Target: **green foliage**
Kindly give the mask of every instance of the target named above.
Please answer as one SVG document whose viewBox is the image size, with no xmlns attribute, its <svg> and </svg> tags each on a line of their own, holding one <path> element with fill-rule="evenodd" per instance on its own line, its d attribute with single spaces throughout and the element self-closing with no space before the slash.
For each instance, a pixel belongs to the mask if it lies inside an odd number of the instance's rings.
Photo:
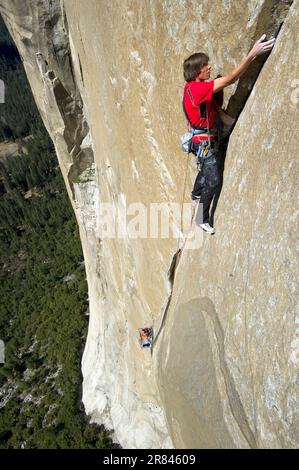
<svg viewBox="0 0 299 470">
<path fill-rule="evenodd" d="M 22 155 L 10 159 L 5 167 L 1 166 L 5 187 L 9 189 L 0 196 L 0 215 L 1 219 L 0 238 L 0 281 L 1 289 L 0 320 L 1 338 L 5 343 L 6 362 L 0 369 L 0 385 L 5 397 L 10 388 L 14 390 L 9 401 L 1 410 L 0 425 L 0 448 L 17 448 L 21 446 L 31 448 L 94 448 L 113 447 L 108 432 L 101 427 L 90 425 L 81 408 L 80 395 L 81 381 L 80 362 L 83 346 L 87 332 L 88 321 L 85 313 L 88 309 L 86 280 L 79 235 L 75 219 L 54 154 L 40 143 L 29 146 L 28 156 Z M 38 168 L 38 181 L 34 181 L 36 194 L 26 200 L 23 192 L 34 189 L 27 181 L 33 165 Z M 68 281 L 66 276 L 71 273 L 73 277 Z M 41 162 L 37 164 L 39 154 Z"/>
</svg>

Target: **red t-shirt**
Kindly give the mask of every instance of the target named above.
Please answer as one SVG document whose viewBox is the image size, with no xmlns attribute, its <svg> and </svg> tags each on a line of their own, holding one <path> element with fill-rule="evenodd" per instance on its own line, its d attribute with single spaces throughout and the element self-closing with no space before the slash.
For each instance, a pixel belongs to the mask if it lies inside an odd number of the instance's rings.
<svg viewBox="0 0 299 470">
<path fill-rule="evenodd" d="M 210 130 L 215 129 L 215 106 L 212 100 L 214 84 L 214 80 L 207 82 L 197 82 L 195 81 L 187 82 L 184 89 L 184 104 L 186 112 L 192 125 L 198 127 L 205 127 L 209 126 Z M 201 116 L 200 104 L 204 103 L 206 101 L 207 118 Z M 189 89 L 192 95 L 193 103 L 187 90 Z"/>
</svg>

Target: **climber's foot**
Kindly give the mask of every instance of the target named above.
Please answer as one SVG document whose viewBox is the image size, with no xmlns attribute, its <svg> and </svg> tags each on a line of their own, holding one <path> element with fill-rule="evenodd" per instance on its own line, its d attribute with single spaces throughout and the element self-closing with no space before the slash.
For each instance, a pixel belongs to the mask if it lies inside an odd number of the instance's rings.
<svg viewBox="0 0 299 470">
<path fill-rule="evenodd" d="M 213 235 L 215 233 L 215 229 L 212 227 L 211 227 L 209 223 L 201 223 L 203 224 L 199 224 L 199 227 L 203 228 L 201 229 L 203 230 L 211 235 Z"/>
</svg>

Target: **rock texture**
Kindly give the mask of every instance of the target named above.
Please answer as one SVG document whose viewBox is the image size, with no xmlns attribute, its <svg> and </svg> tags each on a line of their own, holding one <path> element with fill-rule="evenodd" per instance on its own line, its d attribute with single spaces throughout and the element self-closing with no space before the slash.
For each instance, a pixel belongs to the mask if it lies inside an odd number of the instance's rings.
<svg viewBox="0 0 299 470">
<path fill-rule="evenodd" d="M 79 224 L 89 286 L 90 316 L 89 332 L 82 363 L 84 405 L 92 419 L 114 429 L 116 438 L 124 447 L 138 448 L 197 447 L 237 448 L 294 447 L 298 445 L 296 422 L 296 368 L 298 364 L 298 340 L 296 336 L 296 300 L 297 290 L 296 227 L 297 215 L 296 184 L 298 176 L 296 130 L 298 123 L 298 94 L 296 90 L 299 73 L 296 45 L 298 41 L 298 1 L 264 1 L 214 2 L 184 0 L 175 2 L 163 0 L 130 1 L 78 0 L 0 0 L 0 10 L 20 52 L 40 112 L 54 143 L 68 192 Z M 187 174 L 187 192 L 183 194 L 186 163 L 178 148 L 179 136 L 185 125 L 181 110 L 182 77 L 181 64 L 186 56 L 197 50 L 206 50 L 215 66 L 214 73 L 224 74 L 241 60 L 255 40 L 265 31 L 275 31 L 284 20 L 276 45 L 254 84 L 256 73 L 252 72 L 247 81 L 227 89 L 225 99 L 236 115 L 243 109 L 230 140 L 226 161 L 223 189 L 215 218 L 217 233 L 215 237 L 207 238 L 198 250 L 184 250 L 177 268 L 173 288 L 167 274 L 178 241 L 174 239 L 129 238 L 125 233 L 121 238 L 101 238 L 101 208 L 106 201 L 118 210 L 133 202 L 142 202 L 147 209 L 152 202 L 177 203 L 187 200 L 196 169 L 190 163 Z M 138 346 L 136 328 L 153 323 L 157 332 L 167 305 L 168 309 L 152 355 Z M 179 218 L 174 214 L 174 222 L 179 231 Z M 115 221 L 121 222 L 119 214 L 116 210 Z"/>
</svg>

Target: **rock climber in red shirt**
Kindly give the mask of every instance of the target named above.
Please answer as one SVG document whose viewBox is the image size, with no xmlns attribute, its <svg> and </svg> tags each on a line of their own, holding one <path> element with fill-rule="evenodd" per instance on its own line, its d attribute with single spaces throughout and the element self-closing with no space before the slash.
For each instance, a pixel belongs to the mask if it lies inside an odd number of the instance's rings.
<svg viewBox="0 0 299 470">
<path fill-rule="evenodd" d="M 258 56 L 271 50 L 274 45 L 275 39 L 265 40 L 265 33 L 254 45 L 249 53 L 235 69 L 226 76 L 209 81 L 211 73 L 211 65 L 209 65 L 209 57 L 203 53 L 195 53 L 184 61 L 184 77 L 187 82 L 184 89 L 183 105 L 185 114 L 193 131 L 193 137 L 192 150 L 197 156 L 201 168 L 196 178 L 191 196 L 193 200 L 199 200 L 203 206 L 203 216 L 200 227 L 209 234 L 215 234 L 215 229 L 211 226 L 210 209 L 211 203 L 220 186 L 221 180 L 219 169 L 219 146 L 216 119 L 217 115 L 226 126 L 231 126 L 235 121 L 221 109 L 222 101 L 219 92 L 239 79 L 248 68 L 251 62 Z"/>
</svg>

